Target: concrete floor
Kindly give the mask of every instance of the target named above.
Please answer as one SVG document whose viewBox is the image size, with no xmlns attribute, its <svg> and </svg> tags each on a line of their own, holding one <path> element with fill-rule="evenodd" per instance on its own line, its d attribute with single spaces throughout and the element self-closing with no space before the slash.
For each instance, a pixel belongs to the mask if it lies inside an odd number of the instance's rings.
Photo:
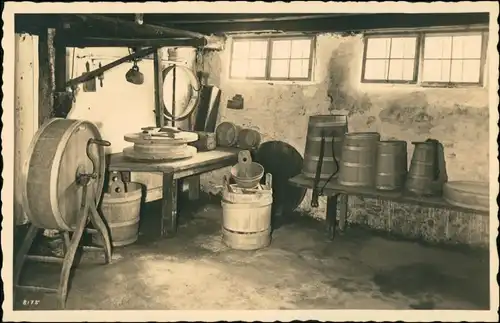
<svg viewBox="0 0 500 323">
<path fill-rule="evenodd" d="M 489 309 L 489 266 L 487 253 L 429 247 L 413 242 L 395 241 L 358 228 L 350 228 L 332 243 L 325 239 L 322 223 L 307 217 L 291 217 L 291 221 L 274 231 L 271 246 L 262 250 L 249 252 L 230 250 L 221 241 L 220 224 L 221 210 L 218 204 L 213 203 L 204 206 L 191 216 L 184 216 L 181 221 L 177 237 L 155 242 L 147 241 L 143 235 L 135 245 L 115 249 L 112 264 L 103 266 L 100 254 L 84 256 L 75 273 L 67 302 L 67 309 L 96 310 L 137 309 L 161 310 L 274 309 Z M 56 309 L 55 296 L 18 294 L 16 309 Z M 25 282 L 57 286 L 58 271 L 38 266 L 26 268 Z M 39 299 L 39 305 L 24 306 L 19 302 L 23 299 Z"/>
</svg>

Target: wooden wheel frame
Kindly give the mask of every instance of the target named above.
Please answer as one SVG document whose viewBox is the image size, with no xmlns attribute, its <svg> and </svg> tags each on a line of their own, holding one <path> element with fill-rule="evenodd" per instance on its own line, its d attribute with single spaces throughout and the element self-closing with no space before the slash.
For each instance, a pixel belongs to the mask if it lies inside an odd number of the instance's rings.
<svg viewBox="0 0 500 323">
<path fill-rule="evenodd" d="M 84 232 L 89 221 L 93 224 L 94 228 L 86 231 L 95 234 L 100 234 L 104 244 L 104 248 L 87 247 L 87 250 L 103 250 L 105 257 L 105 264 L 110 262 L 112 253 L 110 236 L 107 226 L 97 209 L 104 185 L 105 166 L 104 146 L 109 146 L 109 142 L 103 141 L 98 129 L 93 123 L 85 121 L 54 118 L 45 123 L 36 133 L 31 143 L 27 160 L 24 166 L 22 175 L 23 183 L 23 207 L 31 224 L 19 250 L 16 256 L 14 264 L 14 296 L 17 289 L 35 292 L 50 292 L 57 293 L 60 307 L 64 310 L 68 291 L 68 283 L 76 252 L 79 246 Z M 62 264 L 58 289 L 36 286 L 26 286 L 18 285 L 25 261 L 45 262 Z M 38 232 L 44 229 L 55 229 L 63 232 L 65 252 L 64 258 L 30 255 L 28 254 Z M 77 198 L 76 214 L 67 215 L 75 209 L 65 208 L 61 211 L 59 198 L 65 198 L 69 194 L 69 203 L 74 203 Z M 51 185 L 48 189 L 42 190 L 45 184 Z M 93 135 L 85 134 L 84 130 L 89 130 Z M 44 141 L 49 144 L 45 148 Z M 50 140 L 55 140 L 56 145 Z M 63 175 L 68 175 L 66 180 Z M 74 135 L 79 133 L 80 137 Z M 71 188 L 69 192 L 65 190 Z"/>
</svg>

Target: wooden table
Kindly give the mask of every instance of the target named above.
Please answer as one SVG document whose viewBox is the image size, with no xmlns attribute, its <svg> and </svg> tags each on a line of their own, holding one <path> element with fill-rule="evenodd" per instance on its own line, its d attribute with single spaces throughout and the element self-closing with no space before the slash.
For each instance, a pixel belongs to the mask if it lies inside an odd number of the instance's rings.
<svg viewBox="0 0 500 323">
<path fill-rule="evenodd" d="M 176 235 L 177 229 L 177 215 L 178 207 L 177 200 L 178 186 L 178 181 L 189 177 L 193 179 L 196 187 L 194 191 L 190 190 L 189 194 L 191 199 L 198 198 L 199 191 L 199 175 L 211 171 L 236 164 L 239 149 L 231 148 L 217 148 L 216 150 L 205 152 L 198 152 L 194 157 L 187 159 L 170 162 L 160 163 L 148 163 L 132 161 L 125 158 L 122 153 L 112 154 L 110 159 L 109 172 L 122 172 L 122 178 L 130 180 L 130 172 L 155 172 L 163 174 L 162 188 L 163 194 L 162 198 L 161 225 L 161 237 Z"/>
<path fill-rule="evenodd" d="M 337 206 L 339 209 L 339 228 L 341 231 L 345 229 L 347 214 L 348 196 L 351 195 L 379 199 L 388 200 L 401 203 L 412 204 L 416 204 L 427 207 L 452 209 L 460 211 L 485 215 L 489 215 L 489 211 L 483 211 L 455 206 L 450 204 L 440 197 L 421 197 L 408 195 L 401 192 L 380 191 L 374 188 L 364 187 L 350 187 L 341 185 L 333 178 L 325 187 L 322 194 L 327 197 L 326 223 L 328 236 L 333 240 L 335 236 L 337 221 Z M 290 179 L 289 182 L 293 185 L 310 189 L 314 188 L 314 180 L 301 174 Z M 320 181 L 317 187 L 321 188 L 325 185 L 325 181 Z"/>
</svg>

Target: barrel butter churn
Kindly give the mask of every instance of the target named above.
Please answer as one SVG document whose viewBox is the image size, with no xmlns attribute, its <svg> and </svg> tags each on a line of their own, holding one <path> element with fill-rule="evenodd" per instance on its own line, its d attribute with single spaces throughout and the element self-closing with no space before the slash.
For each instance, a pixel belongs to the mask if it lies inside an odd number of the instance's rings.
<svg viewBox="0 0 500 323">
<path fill-rule="evenodd" d="M 341 158 L 342 150 L 342 143 L 345 135 L 348 131 L 348 127 L 347 116 L 343 115 L 314 115 L 309 117 L 306 145 L 305 145 L 303 169 L 302 174 L 309 178 L 316 178 L 316 175 L 319 171 L 319 179 L 324 179 L 335 178 L 339 168 L 338 166 Z"/>
</svg>

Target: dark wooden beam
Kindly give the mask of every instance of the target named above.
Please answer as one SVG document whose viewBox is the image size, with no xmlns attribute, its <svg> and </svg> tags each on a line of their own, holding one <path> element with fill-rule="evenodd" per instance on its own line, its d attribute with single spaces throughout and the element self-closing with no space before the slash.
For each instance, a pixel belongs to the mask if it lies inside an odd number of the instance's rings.
<svg viewBox="0 0 500 323">
<path fill-rule="evenodd" d="M 389 14 L 385 13 L 375 14 L 364 14 L 324 18 L 308 19 L 297 21 L 278 21 L 278 20 L 262 22 L 233 22 L 229 21 L 224 23 L 196 23 L 177 24 L 174 22 L 165 22 L 169 27 L 197 31 L 202 31 L 206 34 L 220 34 L 232 32 L 270 31 L 272 30 L 288 32 L 312 32 L 316 33 L 327 32 L 335 32 L 358 31 L 373 29 L 396 28 L 414 28 L 440 26 L 447 26 L 485 24 L 489 23 L 489 14 L 484 12 L 476 13 L 450 13 L 428 14 Z"/>
<path fill-rule="evenodd" d="M 152 47 L 140 50 L 139 50 L 134 53 L 121 58 L 99 68 L 84 74 L 80 76 L 70 80 L 66 83 L 66 87 L 72 87 L 85 82 L 99 76 L 106 71 L 124 63 L 135 59 L 139 59 L 144 57 L 153 53 L 157 50 L 157 47 Z"/>
<path fill-rule="evenodd" d="M 38 51 L 39 66 L 38 89 L 39 94 L 38 97 L 38 125 L 40 126 L 53 116 L 54 102 L 54 79 L 53 75 L 54 67 L 53 68 L 54 60 L 54 51 L 52 50 L 54 47 L 54 38 L 47 28 L 44 32 L 40 32 L 39 36 Z"/>
<path fill-rule="evenodd" d="M 256 22 L 279 21 L 295 21 L 334 17 L 352 15 L 359 15 L 356 13 L 328 13 L 324 14 L 312 13 L 304 13 L 296 14 L 292 13 L 270 14 L 263 13 L 257 14 L 243 14 L 234 13 L 230 14 L 152 14 L 146 14 L 145 18 L 148 23 L 161 25 L 166 23 L 177 24 L 201 24 L 224 23 L 231 22 L 235 23 L 244 22 Z"/>
<path fill-rule="evenodd" d="M 55 84 L 54 107 L 54 113 L 56 117 L 66 117 L 67 113 L 71 110 L 72 104 L 72 99 L 66 91 L 67 66 L 66 61 L 66 48 L 64 44 L 64 39 L 61 32 L 61 28 L 55 28 L 54 45 L 54 50 L 55 54 L 54 63 L 54 78 Z"/>
<path fill-rule="evenodd" d="M 112 38 L 94 37 L 86 37 L 78 38 L 68 35 L 65 39 L 66 47 L 77 47 L 81 48 L 90 47 L 127 47 L 131 48 L 140 47 L 204 47 L 208 42 L 205 38 L 201 39 L 185 38 L 171 38 L 149 39 Z"/>
<path fill-rule="evenodd" d="M 126 33 L 132 36 L 141 37 L 149 37 L 153 36 L 158 37 L 170 37 L 201 38 L 205 38 L 205 35 L 201 33 L 171 28 L 169 27 L 146 24 L 139 25 L 133 21 L 130 21 L 93 14 L 89 15 L 78 14 L 73 16 L 78 18 L 86 24 L 98 27 L 102 30 L 109 29 L 119 29 L 121 33 Z"/>
</svg>

